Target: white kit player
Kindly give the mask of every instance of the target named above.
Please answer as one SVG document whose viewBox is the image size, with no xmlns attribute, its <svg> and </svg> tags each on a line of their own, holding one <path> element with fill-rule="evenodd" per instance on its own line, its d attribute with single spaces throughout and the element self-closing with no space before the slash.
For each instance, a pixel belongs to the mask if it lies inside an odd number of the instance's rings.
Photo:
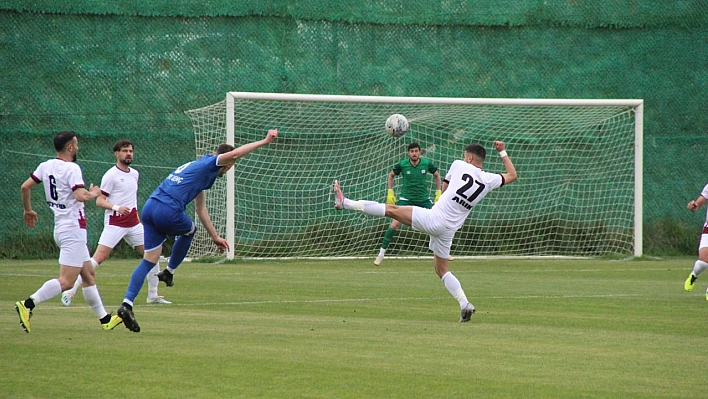
<svg viewBox="0 0 708 399">
<path fill-rule="evenodd" d="M 454 161 L 445 177 L 442 188 L 443 193 L 431 209 L 412 206 L 399 206 L 368 201 L 353 201 L 344 197 L 336 180 L 333 185 L 335 196 L 335 208 L 359 211 L 369 215 L 392 218 L 430 236 L 429 247 L 434 254 L 434 268 L 449 292 L 459 303 L 461 311 L 460 322 L 467 322 L 475 312 L 475 308 L 468 300 L 459 281 L 448 269 L 448 264 L 452 240 L 456 232 L 462 225 L 473 208 L 491 191 L 517 179 L 516 171 L 505 150 L 505 143 L 495 140 L 494 145 L 501 158 L 507 172 L 502 174 L 494 174 L 486 172 L 482 169 L 486 154 L 485 148 L 477 144 L 470 145 L 465 148 L 463 160 Z"/>
<path fill-rule="evenodd" d="M 708 210 L 699 243 L 698 258 L 695 262 L 691 273 L 686 280 L 684 284 L 685 291 L 692 291 L 699 275 L 703 272 L 708 269 Z M 708 185 L 706 185 L 697 199 L 691 201 L 687 204 L 687 208 L 694 213 L 708 202 Z M 708 300 L 708 287 L 706 290 L 706 300 Z"/>
<path fill-rule="evenodd" d="M 104 228 L 100 237 L 96 251 L 90 260 L 95 269 L 109 257 L 112 251 L 120 241 L 124 240 L 142 255 L 144 251 L 144 243 L 143 226 L 140 221 L 137 208 L 137 197 L 139 177 L 139 172 L 135 169 L 130 167 L 134 153 L 134 144 L 127 140 L 119 140 L 113 147 L 114 154 L 117 160 L 116 166 L 108 170 L 104 175 L 101 182 L 101 192 L 96 201 L 97 206 L 105 209 Z M 147 303 L 156 304 L 172 304 L 163 297 L 158 295 L 158 286 L 159 282 L 157 274 L 160 270 L 158 262 L 147 276 L 148 284 L 148 290 Z M 80 276 L 73 288 L 62 293 L 62 304 L 69 307 L 82 281 Z"/>
<path fill-rule="evenodd" d="M 56 158 L 40 164 L 27 180 L 21 185 L 21 193 L 24 210 L 24 221 L 28 227 L 33 228 L 38 217 L 31 204 L 31 189 L 40 184 L 44 186 L 47 204 L 54 213 L 54 240 L 60 249 L 59 260 L 60 268 L 59 277 L 47 281 L 33 294 L 23 301 L 15 302 L 15 308 L 20 319 L 20 324 L 27 333 L 31 332 L 30 319 L 35 306 L 61 294 L 62 290 L 70 289 L 80 275 L 83 279 L 83 294 L 86 301 L 98 318 L 104 330 L 111 330 L 122 323 L 122 319 L 117 315 L 113 316 L 106 312 L 95 282 L 94 268 L 91 264 L 87 243 L 86 223 L 84 202 L 92 201 L 100 195 L 100 188 L 91 184 L 90 189 L 86 191 L 81 169 L 75 162 L 78 151 L 78 141 L 75 131 L 65 131 L 57 134 L 54 139 L 54 145 L 57 152 Z"/>
</svg>

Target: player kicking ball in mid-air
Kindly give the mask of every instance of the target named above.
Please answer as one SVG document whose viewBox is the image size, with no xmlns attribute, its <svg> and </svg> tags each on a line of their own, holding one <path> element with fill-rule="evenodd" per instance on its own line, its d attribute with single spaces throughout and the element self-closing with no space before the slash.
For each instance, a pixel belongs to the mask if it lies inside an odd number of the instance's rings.
<svg viewBox="0 0 708 399">
<path fill-rule="evenodd" d="M 493 145 L 501 157 L 507 173 L 500 174 L 488 173 L 482 169 L 486 155 L 486 149 L 478 144 L 468 145 L 464 151 L 464 158 L 453 162 L 443 181 L 442 194 L 439 200 L 429 209 L 412 206 L 400 206 L 363 200 L 355 201 L 344 197 L 338 182 L 334 180 L 333 187 L 335 198 L 334 208 L 359 211 L 368 215 L 392 218 L 430 236 L 429 247 L 434 254 L 434 268 L 446 288 L 459 303 L 461 311 L 460 322 L 468 322 L 475 311 L 475 307 L 469 302 L 459 280 L 448 270 L 448 261 L 452 240 L 457 230 L 461 228 L 472 209 L 492 190 L 513 182 L 517 179 L 517 173 L 505 150 L 505 143 L 496 140 Z"/>
<path fill-rule="evenodd" d="M 227 241 L 219 236 L 211 221 L 206 206 L 206 190 L 211 188 L 217 177 L 225 175 L 238 159 L 259 148 L 270 143 L 278 137 L 278 130 L 269 130 L 264 139 L 235 148 L 228 144 L 220 144 L 215 153 L 207 155 L 179 167 L 168 176 L 150 196 L 143 207 L 142 220 L 144 231 L 144 257 L 132 274 L 123 302 L 118 310 L 118 315 L 122 318 L 126 328 L 134 332 L 139 332 L 140 328 L 135 318 L 133 310 L 134 301 L 140 290 L 148 273 L 153 269 L 159 260 L 163 244 L 167 236 L 176 236 L 166 269 L 158 274 L 158 278 L 169 287 L 174 285 L 174 273 L 185 257 L 191 245 L 197 227 L 185 211 L 187 205 L 194 200 L 197 216 L 215 245 L 221 250 L 229 250 Z"/>
</svg>

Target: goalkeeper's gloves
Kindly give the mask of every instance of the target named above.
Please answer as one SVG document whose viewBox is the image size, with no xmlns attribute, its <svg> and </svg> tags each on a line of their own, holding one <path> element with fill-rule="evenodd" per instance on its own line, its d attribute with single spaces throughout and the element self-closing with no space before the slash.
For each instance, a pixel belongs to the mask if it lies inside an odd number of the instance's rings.
<svg viewBox="0 0 708 399">
<path fill-rule="evenodd" d="M 441 196 L 442 192 L 441 190 L 436 190 L 435 195 L 434 203 L 437 203 Z"/>
<path fill-rule="evenodd" d="M 395 197 L 393 189 L 388 189 L 387 194 L 387 202 L 385 203 L 393 205 L 397 202 L 396 197 Z"/>
</svg>

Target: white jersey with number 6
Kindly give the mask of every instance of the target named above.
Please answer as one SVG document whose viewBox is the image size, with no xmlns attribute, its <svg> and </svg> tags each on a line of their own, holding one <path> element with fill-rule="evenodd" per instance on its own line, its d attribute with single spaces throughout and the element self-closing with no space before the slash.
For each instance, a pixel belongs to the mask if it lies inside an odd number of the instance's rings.
<svg viewBox="0 0 708 399">
<path fill-rule="evenodd" d="M 73 191 L 79 188 L 85 188 L 81 168 L 75 163 L 57 159 L 51 159 L 40 164 L 30 176 L 37 183 L 43 183 L 45 191 L 46 203 L 54 213 L 55 233 L 79 228 L 86 229 L 85 206 L 74 197 Z"/>
<path fill-rule="evenodd" d="M 503 177 L 499 174 L 488 173 L 477 167 L 461 160 L 455 160 L 443 180 L 449 184 L 447 188 L 432 208 L 433 213 L 439 218 L 446 221 L 449 227 L 456 230 L 460 228 L 475 205 L 491 191 L 502 186 L 504 182 Z"/>
</svg>

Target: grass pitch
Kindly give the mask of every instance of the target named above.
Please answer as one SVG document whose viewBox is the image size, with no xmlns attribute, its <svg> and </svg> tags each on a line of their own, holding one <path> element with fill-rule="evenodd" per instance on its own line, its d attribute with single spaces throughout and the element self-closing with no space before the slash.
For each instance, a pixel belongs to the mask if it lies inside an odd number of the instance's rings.
<svg viewBox="0 0 708 399">
<path fill-rule="evenodd" d="M 459 307 L 433 272 L 431 259 L 400 260 L 388 259 L 378 268 L 369 260 L 305 261 L 242 261 L 232 264 L 184 263 L 177 271 L 174 287 L 159 287 L 173 305 L 145 305 L 146 285 L 136 301 L 135 315 L 143 331 L 134 334 L 122 326 L 105 333 L 79 293 L 72 307 L 61 307 L 59 296 L 35 308 L 31 334 L 23 333 L 12 305 L 58 274 L 56 261 L 0 261 L 0 398 L 100 397 L 147 398 L 679 398 L 702 397 L 706 383 L 708 301 L 703 293 L 708 280 L 699 279 L 693 292 L 683 292 L 683 282 L 693 266 L 693 259 L 678 259 L 638 261 L 586 260 L 456 260 L 450 266 L 478 311 L 470 323 L 459 324 Z M 109 260 L 97 270 L 98 286 L 108 311 L 116 311 L 137 260 Z"/>
</svg>

